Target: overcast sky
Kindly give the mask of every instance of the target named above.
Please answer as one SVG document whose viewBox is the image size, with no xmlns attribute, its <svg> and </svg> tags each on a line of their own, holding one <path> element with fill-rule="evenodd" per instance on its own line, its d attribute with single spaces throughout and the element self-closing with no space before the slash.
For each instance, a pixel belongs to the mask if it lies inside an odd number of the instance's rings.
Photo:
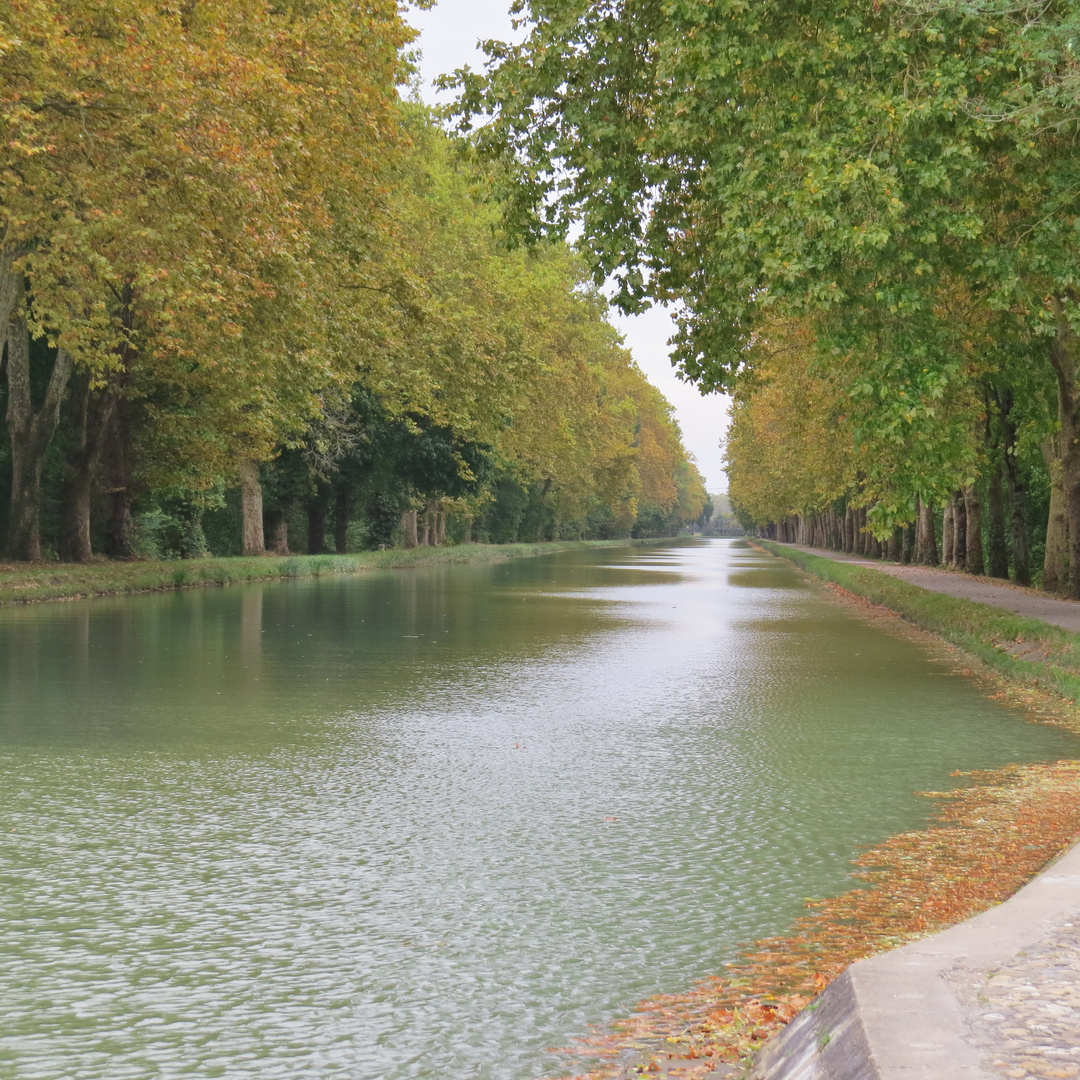
<svg viewBox="0 0 1080 1080">
<path fill-rule="evenodd" d="M 719 440 L 727 424 L 727 401 L 716 394 L 704 398 L 694 387 L 678 381 L 669 361 L 667 341 L 673 331 L 670 317 L 662 310 L 654 309 L 640 316 L 628 317 L 613 312 L 612 320 L 624 335 L 636 361 L 653 384 L 658 386 L 675 408 L 686 446 L 695 457 L 711 492 L 726 491 L 727 481 L 722 469 Z M 440 0 L 434 8 L 428 11 L 410 10 L 409 20 L 422 33 L 416 46 L 421 52 L 420 66 L 425 96 L 430 102 L 436 99 L 430 82 L 438 75 L 467 65 L 480 68 L 483 56 L 476 47 L 479 40 L 492 38 L 506 40 L 512 36 L 508 7 L 511 0 Z"/>
</svg>

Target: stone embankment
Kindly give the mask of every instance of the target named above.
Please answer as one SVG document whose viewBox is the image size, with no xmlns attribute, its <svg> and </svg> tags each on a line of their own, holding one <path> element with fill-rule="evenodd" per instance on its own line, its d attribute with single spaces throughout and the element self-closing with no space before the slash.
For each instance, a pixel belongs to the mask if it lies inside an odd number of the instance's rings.
<svg viewBox="0 0 1080 1080">
<path fill-rule="evenodd" d="M 1080 1078 L 1080 848 L 1077 844 L 1005 903 L 950 929 L 888 953 L 857 962 L 827 988 L 816 1001 L 763 1047 L 749 1080 L 1002 1080 Z M 961 574 L 877 562 L 802 547 L 806 552 L 839 561 L 861 563 L 928 590 L 982 603 L 1071 630 L 1080 632 L 1080 603 Z M 721 1068 L 709 1080 L 732 1075 Z"/>
<path fill-rule="evenodd" d="M 941 933 L 853 965 L 810 1006 L 762 1049 L 750 1080 L 1009 1080 L 1080 1077 L 1080 849 L 1077 845 L 1005 903 Z"/>
</svg>

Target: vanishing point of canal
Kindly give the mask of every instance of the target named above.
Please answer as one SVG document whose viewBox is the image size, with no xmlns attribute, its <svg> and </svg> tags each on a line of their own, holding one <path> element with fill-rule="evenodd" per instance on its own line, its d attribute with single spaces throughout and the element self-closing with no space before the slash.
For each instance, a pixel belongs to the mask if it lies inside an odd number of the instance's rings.
<svg viewBox="0 0 1080 1080">
<path fill-rule="evenodd" d="M 924 821 L 932 806 L 913 792 L 951 787 L 950 771 L 1078 755 L 1080 739 L 1006 711 L 925 651 L 834 604 L 783 563 L 734 540 L 571 551 L 541 558 L 11 609 L 0 614 L 0 1077 L 13 1080 L 170 1077 L 522 1080 L 560 1065 L 546 1050 L 626 1011 L 645 995 L 679 990 L 721 969 L 740 943 L 787 928 L 806 898 L 843 891 L 856 849 Z"/>
</svg>

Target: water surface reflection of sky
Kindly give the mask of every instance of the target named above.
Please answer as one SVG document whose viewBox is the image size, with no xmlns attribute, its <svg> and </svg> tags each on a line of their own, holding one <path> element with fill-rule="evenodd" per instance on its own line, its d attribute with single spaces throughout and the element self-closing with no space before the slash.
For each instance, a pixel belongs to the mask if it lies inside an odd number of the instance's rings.
<svg viewBox="0 0 1080 1080">
<path fill-rule="evenodd" d="M 733 540 L 570 552 L 485 566 L 445 567 L 9 610 L 0 613 L 0 1003 L 0 1077 L 175 1077 L 517 1080 L 559 1067 L 547 1050 L 658 991 L 673 991 L 719 969 L 739 943 L 788 926 L 807 897 L 842 890 L 855 849 L 920 821 L 929 807 L 912 792 L 949 786 L 950 771 L 1076 754 L 1075 737 L 1021 721 L 921 651 L 833 605 L 781 563 Z"/>
</svg>

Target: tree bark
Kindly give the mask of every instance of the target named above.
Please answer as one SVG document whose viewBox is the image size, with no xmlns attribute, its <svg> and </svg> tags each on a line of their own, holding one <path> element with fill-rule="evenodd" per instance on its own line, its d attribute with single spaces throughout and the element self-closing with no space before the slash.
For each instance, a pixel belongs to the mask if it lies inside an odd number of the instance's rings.
<svg viewBox="0 0 1080 1080">
<path fill-rule="evenodd" d="M 886 554 L 888 560 L 897 563 L 901 561 L 902 534 L 902 530 L 895 527 L 888 540 L 887 550 Z"/>
<path fill-rule="evenodd" d="M 326 512 L 326 502 L 321 496 L 315 496 L 307 500 L 308 554 L 314 555 L 327 553 L 325 530 Z"/>
<path fill-rule="evenodd" d="M 88 374 L 81 382 L 75 420 L 77 428 L 75 443 L 68 459 L 68 478 L 64 488 L 58 548 L 61 560 L 84 563 L 92 558 L 91 531 L 92 498 L 94 481 L 105 445 L 117 399 L 114 393 L 108 389 L 92 391 Z"/>
<path fill-rule="evenodd" d="M 916 523 L 911 523 L 903 527 L 903 539 L 901 551 L 901 563 L 908 566 L 913 561 L 916 544 Z"/>
<path fill-rule="evenodd" d="M 943 511 L 942 532 L 942 546 L 941 555 L 942 563 L 946 565 L 952 565 L 954 561 L 953 556 L 953 539 L 955 504 L 954 499 L 950 498 L 946 503 Z"/>
<path fill-rule="evenodd" d="M 335 549 L 338 554 L 346 554 L 348 549 L 348 529 L 352 503 L 349 491 L 343 487 L 336 492 L 334 511 L 334 527 Z"/>
<path fill-rule="evenodd" d="M 417 526 L 417 510 L 408 510 L 402 513 L 402 519 L 403 543 L 406 548 L 416 548 L 418 545 Z"/>
<path fill-rule="evenodd" d="M 1077 381 L 1076 360 L 1076 338 L 1068 321 L 1063 302 L 1058 301 L 1057 332 L 1050 346 L 1051 362 L 1057 378 L 1059 394 L 1061 493 L 1068 534 L 1067 546 L 1069 569 L 1066 592 L 1072 599 L 1080 599 L 1080 386 Z"/>
<path fill-rule="evenodd" d="M 19 561 L 33 561 L 41 558 L 40 515 L 42 465 L 60 418 L 60 411 L 72 370 L 72 359 L 64 349 L 58 350 L 42 405 L 35 411 L 31 396 L 29 360 L 29 336 L 26 318 L 24 288 L 20 279 L 14 286 L 15 297 L 6 326 L 8 399 L 7 414 L 12 456 L 12 481 L 9 526 L 6 549 L 8 558 Z"/>
<path fill-rule="evenodd" d="M 113 415 L 110 444 L 108 451 L 108 484 L 110 507 L 104 542 L 104 553 L 112 559 L 132 559 L 135 554 L 132 511 L 133 495 L 130 465 L 130 420 L 128 402 L 122 396 L 117 402 Z"/>
<path fill-rule="evenodd" d="M 21 303 L 24 286 L 24 281 L 21 274 L 16 273 L 13 268 L 14 263 L 25 253 L 11 246 L 2 246 L 0 250 L 0 329 L 6 329 L 17 304 Z"/>
<path fill-rule="evenodd" d="M 954 507 L 953 524 L 952 561 L 950 565 L 954 568 L 961 569 L 966 561 L 967 537 L 967 529 L 966 504 L 962 492 L 957 491 L 953 498 Z"/>
<path fill-rule="evenodd" d="M 1009 493 L 1013 572 L 1015 583 L 1026 586 L 1031 584 L 1031 551 L 1030 530 L 1027 513 L 1026 491 L 1019 475 L 1018 465 L 1014 456 L 1006 452 L 1006 480 Z"/>
<path fill-rule="evenodd" d="M 990 577 L 1008 579 L 1008 550 L 1007 546 L 1005 509 L 1001 467 L 995 464 L 990 474 L 988 488 L 988 536 L 987 569 Z"/>
<path fill-rule="evenodd" d="M 964 488 L 964 498 L 966 513 L 966 551 L 964 569 L 968 574 L 979 575 L 984 574 L 984 565 L 982 535 L 982 508 L 977 488 L 974 484 Z"/>
<path fill-rule="evenodd" d="M 1013 391 L 1007 389 L 995 391 L 1003 436 L 1005 479 L 1010 505 L 1010 532 L 1012 543 L 1012 559 L 1014 580 L 1021 585 L 1029 585 L 1031 581 L 1031 553 L 1030 530 L 1027 514 L 1026 490 L 1021 476 L 1017 454 L 1018 430 L 1013 418 Z M 1044 443 L 1042 450 L 1053 485 L 1054 469 L 1050 466 L 1056 452 L 1051 452 L 1048 443 Z"/>
<path fill-rule="evenodd" d="M 1050 475 L 1050 494 L 1042 586 L 1047 591 L 1061 593 L 1066 591 L 1068 579 L 1068 526 L 1061 473 L 1061 462 L 1058 450 L 1059 439 L 1055 437 L 1044 442 L 1044 450 Z"/>
<path fill-rule="evenodd" d="M 263 514 L 263 495 L 258 473 L 257 462 L 247 458 L 240 466 L 242 529 L 242 551 L 245 556 L 257 556 L 265 553 Z"/>
<path fill-rule="evenodd" d="M 288 514 L 284 508 L 274 508 L 264 511 L 264 528 L 266 548 L 275 555 L 285 556 L 290 554 L 288 543 Z"/>
<path fill-rule="evenodd" d="M 136 555 L 133 535 L 134 527 L 132 508 L 132 496 L 129 488 L 125 487 L 114 489 L 110 494 L 110 510 L 105 535 L 104 552 L 109 558 L 119 560 L 132 559 Z"/>
<path fill-rule="evenodd" d="M 924 565 L 938 565 L 939 561 L 934 520 L 930 505 L 920 497 L 918 501 L 918 514 L 916 531 L 915 554 L 915 562 Z"/>
</svg>

